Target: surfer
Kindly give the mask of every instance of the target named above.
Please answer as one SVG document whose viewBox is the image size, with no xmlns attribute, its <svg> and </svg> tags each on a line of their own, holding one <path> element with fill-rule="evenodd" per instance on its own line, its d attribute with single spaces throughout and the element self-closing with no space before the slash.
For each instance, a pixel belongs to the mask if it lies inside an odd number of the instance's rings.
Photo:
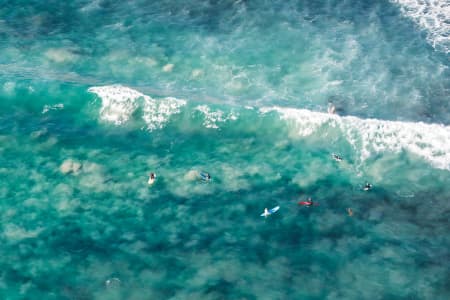
<svg viewBox="0 0 450 300">
<path fill-rule="evenodd" d="M 148 184 L 150 185 L 153 184 L 156 178 L 156 174 L 152 172 L 152 173 L 149 174 Z"/>
<path fill-rule="evenodd" d="M 201 172 L 200 175 L 202 180 L 205 181 L 210 181 L 211 179 L 211 177 L 209 173 L 205 172 Z"/>
<path fill-rule="evenodd" d="M 265 208 L 263 213 L 259 215 L 263 217 L 267 217 L 272 214 L 277 212 L 278 211 L 280 207 L 278 206 L 276 206 L 269 210 L 270 209 Z"/>
<path fill-rule="evenodd" d="M 370 190 L 372 188 L 372 184 L 371 184 L 367 182 L 366 183 L 363 189 L 366 191 Z"/>
<path fill-rule="evenodd" d="M 340 162 L 341 161 L 344 159 L 340 156 L 334 153 L 333 152 L 332 157 L 333 159 Z"/>
<path fill-rule="evenodd" d="M 327 112 L 330 114 L 334 114 L 336 112 L 336 108 L 332 102 L 331 101 L 328 105 Z"/>
<path fill-rule="evenodd" d="M 310 196 L 307 201 L 302 201 L 298 202 L 298 204 L 303 206 L 307 206 L 309 207 L 314 205 L 314 203 L 312 199 L 311 198 Z"/>
<path fill-rule="evenodd" d="M 348 217 L 349 215 L 350 217 L 353 216 L 353 212 L 351 208 L 347 208 Z"/>
</svg>

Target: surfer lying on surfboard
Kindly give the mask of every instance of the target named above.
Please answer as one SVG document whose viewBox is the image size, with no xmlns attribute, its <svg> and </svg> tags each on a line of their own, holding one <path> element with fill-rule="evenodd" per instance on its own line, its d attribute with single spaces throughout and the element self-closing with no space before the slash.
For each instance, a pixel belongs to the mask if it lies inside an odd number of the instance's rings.
<svg viewBox="0 0 450 300">
<path fill-rule="evenodd" d="M 148 184 L 151 185 L 153 184 L 156 178 L 156 174 L 152 172 L 152 173 L 149 174 Z"/>
<path fill-rule="evenodd" d="M 347 208 L 348 217 L 349 215 L 350 217 L 353 216 L 353 210 L 351 208 Z"/>
<path fill-rule="evenodd" d="M 318 204 L 314 202 L 313 201 L 310 196 L 307 201 L 299 201 L 298 204 L 304 206 L 317 206 Z"/>
<path fill-rule="evenodd" d="M 205 172 L 200 172 L 200 179 L 205 182 L 207 182 L 211 180 L 211 177 L 209 173 Z"/>
<path fill-rule="evenodd" d="M 333 153 L 332 154 L 332 158 L 337 161 L 340 162 L 344 159 L 343 158 L 337 154 Z"/>
<path fill-rule="evenodd" d="M 367 191 L 371 189 L 372 188 L 372 184 L 371 184 L 367 182 L 364 187 L 363 190 Z"/>
<path fill-rule="evenodd" d="M 266 217 L 278 211 L 280 207 L 278 206 L 277 206 L 273 208 L 269 210 L 270 209 L 265 208 L 263 213 L 260 216 Z"/>
</svg>

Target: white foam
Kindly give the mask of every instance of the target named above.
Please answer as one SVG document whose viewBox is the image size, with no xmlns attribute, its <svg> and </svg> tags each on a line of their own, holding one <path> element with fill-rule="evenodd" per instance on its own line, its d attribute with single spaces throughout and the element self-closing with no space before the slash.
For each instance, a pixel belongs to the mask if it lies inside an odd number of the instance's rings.
<svg viewBox="0 0 450 300">
<path fill-rule="evenodd" d="M 118 85 L 110 85 L 112 86 L 90 87 L 87 91 L 97 94 L 101 98 L 102 104 L 100 111 L 100 118 L 118 125 L 122 124 L 128 120 L 137 107 L 137 100 L 140 98 L 146 98 L 147 96 L 139 92 L 129 88 Z"/>
<path fill-rule="evenodd" d="M 196 109 L 204 114 L 204 120 L 203 125 L 208 128 L 212 128 L 216 129 L 219 128 L 218 123 L 223 123 L 229 120 L 237 120 L 237 115 L 233 112 L 231 112 L 227 114 L 220 110 L 213 111 L 206 105 L 201 105 L 196 107 Z"/>
<path fill-rule="evenodd" d="M 157 101 L 153 100 L 145 102 L 143 110 L 144 112 L 143 118 L 145 121 L 149 130 L 152 130 L 162 128 L 168 120 L 171 115 L 175 114 L 180 113 L 180 108 L 186 104 L 186 101 L 170 97 Z"/>
<path fill-rule="evenodd" d="M 51 48 L 45 52 L 45 56 L 50 60 L 57 63 L 70 62 L 71 62 L 77 59 L 77 55 L 73 54 L 69 49 L 61 48 Z"/>
<path fill-rule="evenodd" d="M 302 137 L 313 135 L 323 128 L 335 127 L 341 132 L 347 140 L 360 155 L 360 159 L 364 160 L 375 154 L 385 152 L 392 152 L 396 153 L 405 150 L 426 160 L 434 167 L 442 169 L 450 170 L 450 126 L 443 126 L 445 125 L 394 121 L 388 121 L 373 119 L 362 119 L 350 116 L 341 117 L 337 115 L 315 112 L 303 109 L 297 109 L 274 107 L 269 108 L 262 108 L 260 113 L 266 113 L 272 111 L 278 112 L 281 118 L 289 122 L 293 130 L 292 134 Z"/>
<path fill-rule="evenodd" d="M 162 128 L 172 114 L 180 113 L 180 108 L 186 104 L 186 101 L 174 98 L 168 98 L 156 100 L 133 89 L 119 85 L 109 85 L 111 86 L 91 87 L 87 91 L 97 94 L 100 98 L 102 102 L 102 106 L 100 110 L 100 119 L 119 125 L 123 124 L 129 120 L 133 113 L 140 107 L 144 113 L 142 118 L 146 123 L 149 130 Z"/>
<path fill-rule="evenodd" d="M 44 105 L 42 112 L 42 114 L 44 114 L 51 110 L 60 110 L 64 108 L 64 104 L 60 103 L 59 104 L 51 105 Z"/>
<path fill-rule="evenodd" d="M 450 52 L 450 0 L 390 0 L 391 2 L 399 5 L 401 10 L 402 14 L 412 19 L 417 24 L 428 32 L 428 42 L 436 49 L 441 49 L 446 53 Z"/>
</svg>

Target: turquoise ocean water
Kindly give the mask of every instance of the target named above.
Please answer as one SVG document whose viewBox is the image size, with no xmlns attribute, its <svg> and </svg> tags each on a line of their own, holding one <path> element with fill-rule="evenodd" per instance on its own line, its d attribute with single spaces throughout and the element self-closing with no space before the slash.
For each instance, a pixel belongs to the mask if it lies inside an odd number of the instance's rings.
<svg viewBox="0 0 450 300">
<path fill-rule="evenodd" d="M 369 1 L 216 0 L 109 1 L 95 0 L 57 1 L 0 1 L 0 299 L 450 299 L 450 60 L 450 3 L 446 1 L 383 0 Z M 264 209 L 280 205 L 280 211 L 266 218 L 260 216 Z M 310 207 L 296 205 L 310 197 L 319 205 Z M 202 170 L 212 175 L 210 183 L 198 180 Z M 147 184 L 150 171 L 158 174 L 154 185 Z M 334 152 L 344 157 L 340 163 L 331 158 Z M 336 114 L 326 113 L 330 103 L 336 107 Z M 374 185 L 370 192 L 362 189 L 367 181 Z"/>
</svg>

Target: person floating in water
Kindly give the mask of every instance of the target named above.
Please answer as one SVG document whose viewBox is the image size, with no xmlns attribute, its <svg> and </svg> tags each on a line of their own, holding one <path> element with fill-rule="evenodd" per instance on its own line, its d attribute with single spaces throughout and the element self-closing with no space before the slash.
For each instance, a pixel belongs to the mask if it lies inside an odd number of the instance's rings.
<svg viewBox="0 0 450 300">
<path fill-rule="evenodd" d="M 201 172 L 200 175 L 201 179 L 204 181 L 210 181 L 211 179 L 211 177 L 209 173 L 205 172 Z"/>
<path fill-rule="evenodd" d="M 330 114 L 335 114 L 336 110 L 336 108 L 332 102 L 331 101 L 328 105 L 327 112 Z"/>
<path fill-rule="evenodd" d="M 156 178 L 156 174 L 152 172 L 152 173 L 149 174 L 148 184 L 151 185 L 153 184 Z"/>
<path fill-rule="evenodd" d="M 332 157 L 333 159 L 337 161 L 341 161 L 344 159 L 342 157 L 334 153 L 333 152 Z"/>
<path fill-rule="evenodd" d="M 348 217 L 349 215 L 350 217 L 353 216 L 353 212 L 351 208 L 347 208 Z"/>
<path fill-rule="evenodd" d="M 367 182 L 364 187 L 363 189 L 366 191 L 368 191 L 372 188 L 372 184 L 371 184 Z"/>
</svg>

